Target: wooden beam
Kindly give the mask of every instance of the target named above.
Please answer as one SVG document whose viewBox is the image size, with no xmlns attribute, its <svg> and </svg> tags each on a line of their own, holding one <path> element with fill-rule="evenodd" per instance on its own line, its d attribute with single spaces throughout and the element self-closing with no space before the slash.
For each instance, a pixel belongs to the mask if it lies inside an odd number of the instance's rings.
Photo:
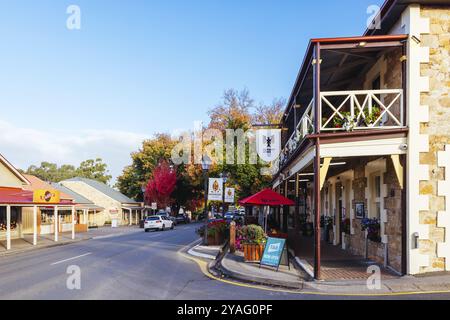
<svg viewBox="0 0 450 320">
<path fill-rule="evenodd" d="M 326 179 L 327 175 L 332 159 L 333 158 L 324 158 L 324 162 L 321 168 L 320 169 L 320 190 L 322 190 Z"/>
<path fill-rule="evenodd" d="M 399 184 L 402 190 L 404 189 L 404 178 L 403 180 L 404 174 L 404 169 L 400 161 L 400 155 L 390 155 L 394 168 Z"/>
</svg>

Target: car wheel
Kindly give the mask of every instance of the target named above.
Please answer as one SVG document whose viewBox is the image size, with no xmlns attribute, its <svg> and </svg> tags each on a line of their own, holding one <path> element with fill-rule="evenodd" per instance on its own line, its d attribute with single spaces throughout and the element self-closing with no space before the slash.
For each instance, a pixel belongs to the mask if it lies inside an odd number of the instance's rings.
<svg viewBox="0 0 450 320">
<path fill-rule="evenodd" d="M 163 224 L 161 231 L 165 231 L 165 225 Z"/>
<path fill-rule="evenodd" d="M 149 229 L 145 229 L 145 232 L 148 233 L 149 231 Z"/>
<path fill-rule="evenodd" d="M 174 228 L 174 224 L 171 225 L 171 230 L 175 229 Z"/>
</svg>

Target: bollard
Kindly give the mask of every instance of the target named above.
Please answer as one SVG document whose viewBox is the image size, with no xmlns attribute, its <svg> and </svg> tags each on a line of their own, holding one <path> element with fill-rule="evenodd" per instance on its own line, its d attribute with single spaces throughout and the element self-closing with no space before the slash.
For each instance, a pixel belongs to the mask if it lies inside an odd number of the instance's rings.
<svg viewBox="0 0 450 320">
<path fill-rule="evenodd" d="M 230 253 L 234 253 L 236 249 L 236 243 L 235 245 L 236 237 L 236 222 L 234 221 L 233 220 L 230 224 Z"/>
</svg>

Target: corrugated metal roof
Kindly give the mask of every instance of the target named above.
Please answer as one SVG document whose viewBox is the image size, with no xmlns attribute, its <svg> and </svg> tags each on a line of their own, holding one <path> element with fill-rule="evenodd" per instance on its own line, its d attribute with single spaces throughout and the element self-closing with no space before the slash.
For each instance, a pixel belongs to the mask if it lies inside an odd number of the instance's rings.
<svg viewBox="0 0 450 320">
<path fill-rule="evenodd" d="M 94 188 L 100 192 L 117 201 L 123 204 L 139 204 L 136 201 L 124 195 L 118 191 L 112 188 L 105 184 L 95 180 L 84 178 L 77 177 L 75 178 L 70 179 L 63 181 L 62 182 L 62 183 L 67 182 L 82 182 Z"/>
<path fill-rule="evenodd" d="M 90 205 L 94 205 L 94 203 L 88 199 L 70 189 L 58 183 L 50 183 L 51 187 L 60 191 L 65 194 L 67 194 L 72 198 L 73 198 L 76 203 L 83 205 L 87 204 Z"/>
</svg>

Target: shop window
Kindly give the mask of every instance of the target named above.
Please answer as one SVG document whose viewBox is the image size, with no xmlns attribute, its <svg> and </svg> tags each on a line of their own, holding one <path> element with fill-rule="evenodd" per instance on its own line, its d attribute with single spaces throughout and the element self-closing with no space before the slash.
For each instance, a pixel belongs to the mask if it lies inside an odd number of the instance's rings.
<svg viewBox="0 0 450 320">
<path fill-rule="evenodd" d="M 20 218 L 21 208 L 13 207 L 11 207 L 11 230 L 14 231 L 17 227 L 20 222 Z M 0 207 L 0 231 L 6 231 L 7 229 L 7 224 L 6 207 Z"/>
</svg>

